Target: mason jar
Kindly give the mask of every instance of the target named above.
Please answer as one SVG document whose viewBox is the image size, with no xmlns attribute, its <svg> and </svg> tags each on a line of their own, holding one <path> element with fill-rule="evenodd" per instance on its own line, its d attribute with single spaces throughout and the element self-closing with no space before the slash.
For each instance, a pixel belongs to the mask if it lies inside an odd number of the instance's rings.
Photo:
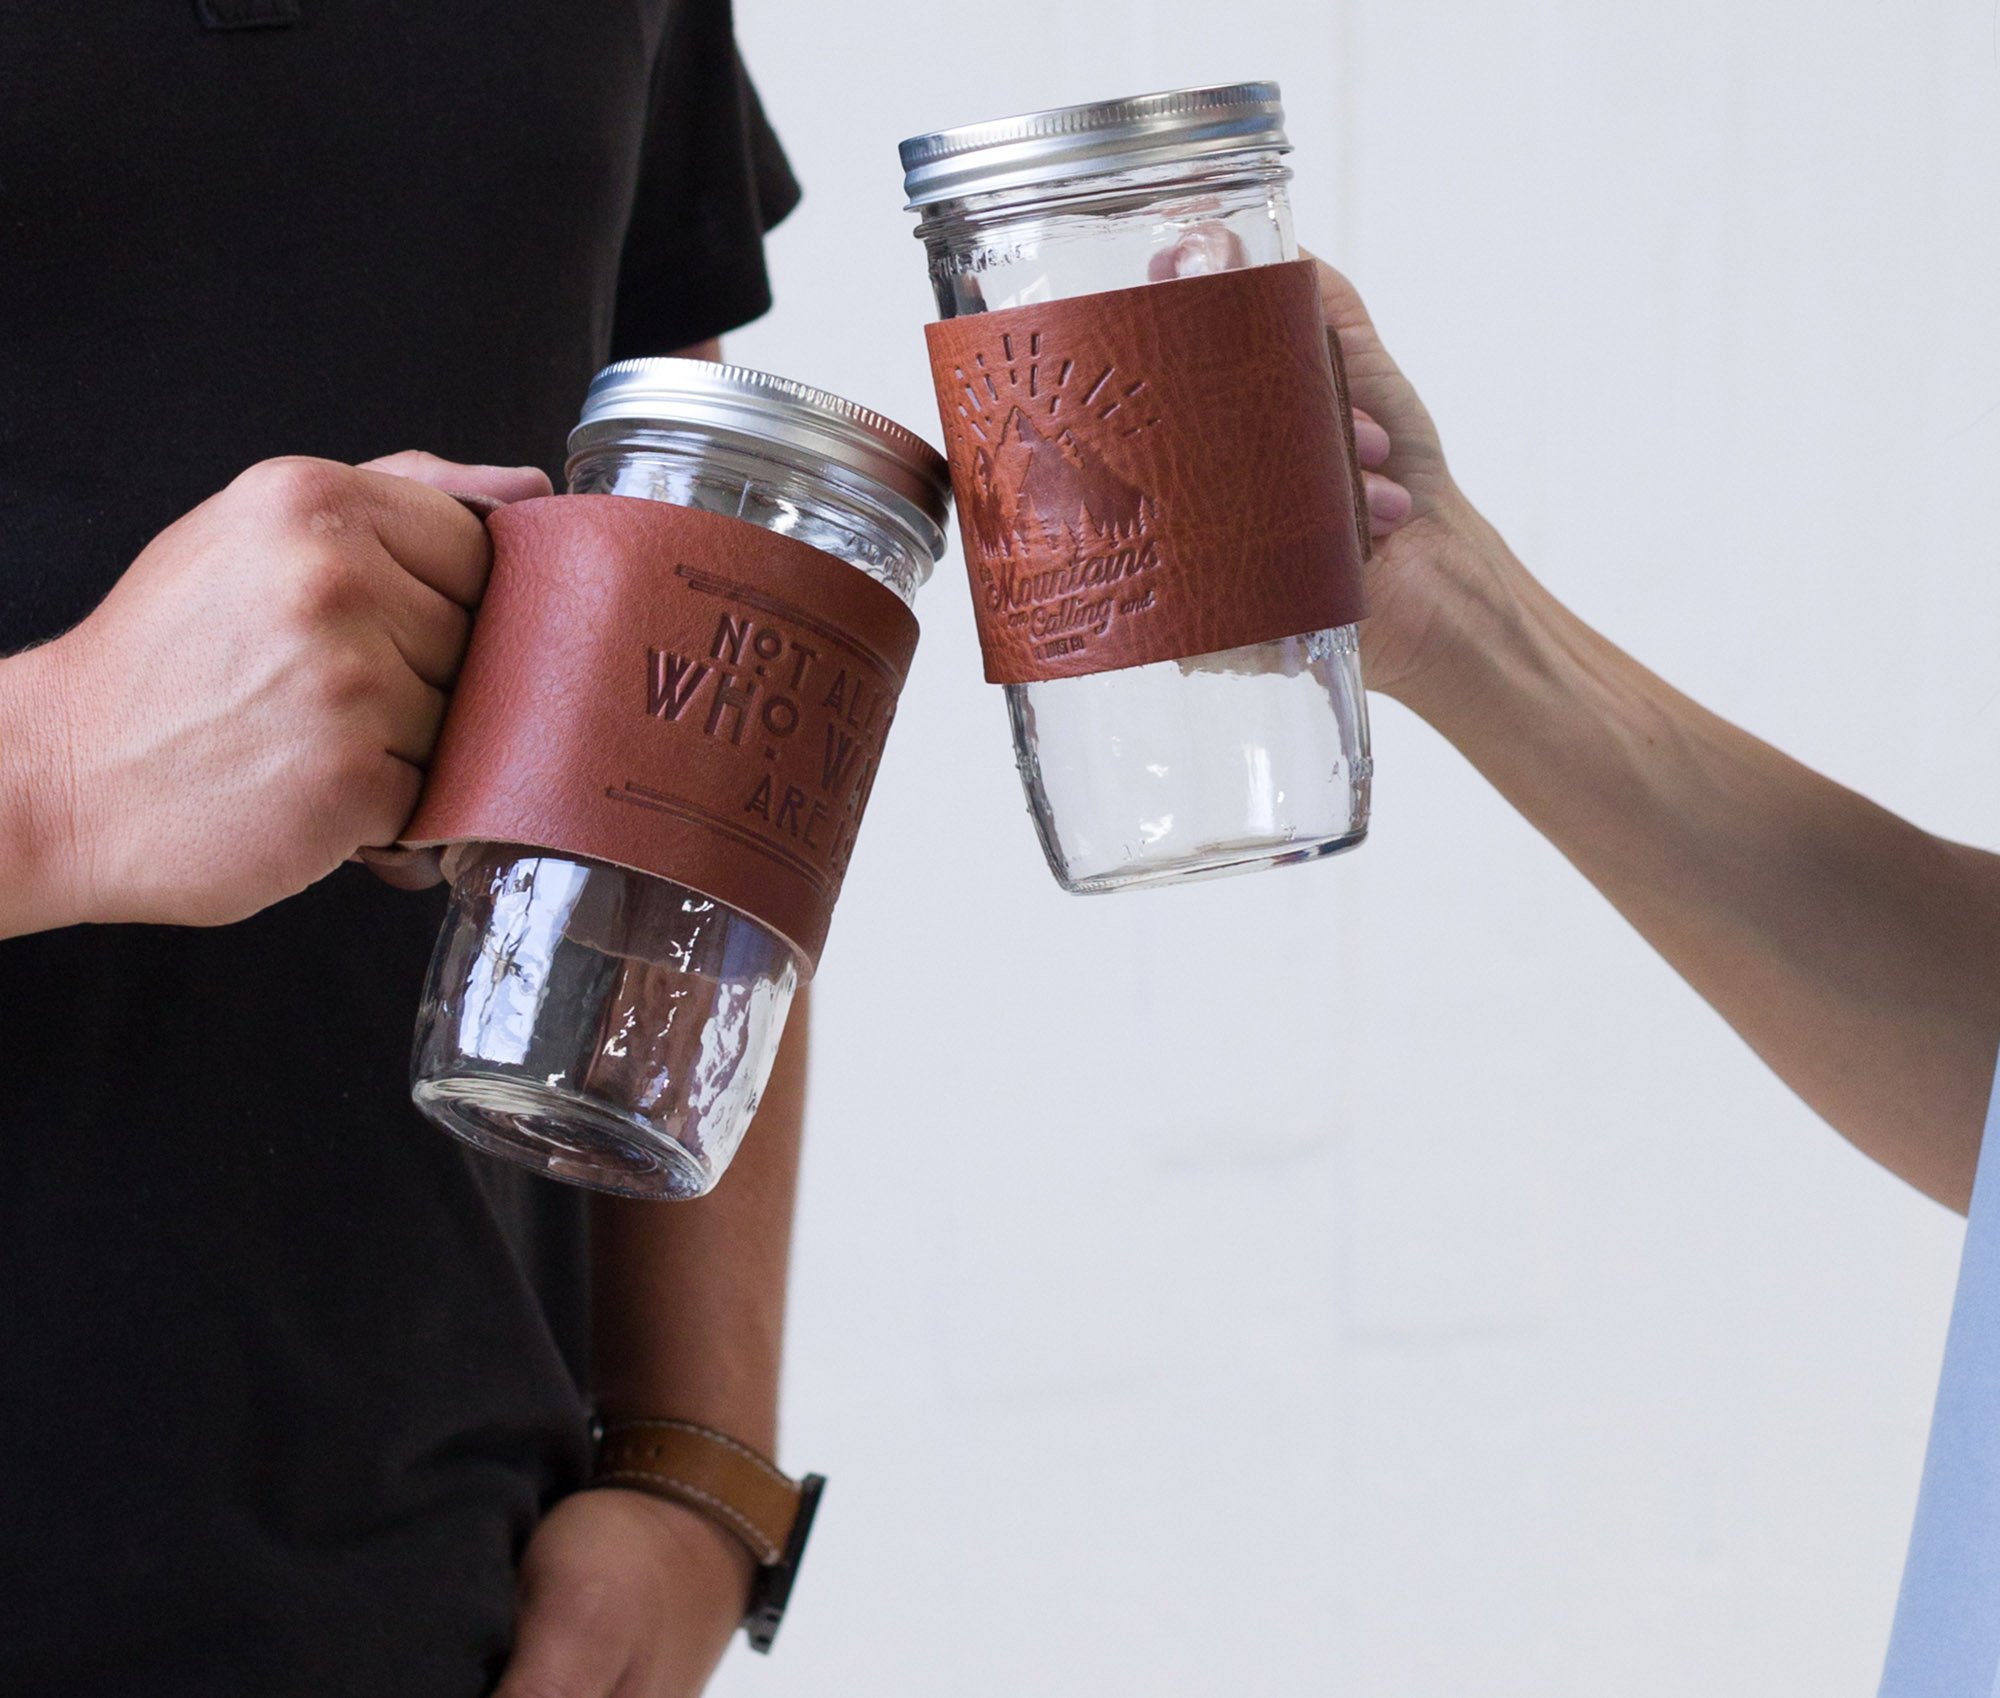
<svg viewBox="0 0 2000 1698">
<path fill-rule="evenodd" d="M 1356 625 L 1344 622 L 1231 649 L 1074 676 L 1008 683 L 1004 694 L 1028 805 L 1051 871 L 1067 891 L 1102 892 L 1317 859 L 1359 845 L 1368 827 L 1372 767 Z M 901 144 L 908 208 L 917 213 L 940 320 L 1299 259 L 1286 192 L 1288 143 L 1277 85 L 1258 83 L 1186 90 L 1048 111 L 921 136 Z M 1366 552 L 1365 510 L 1354 547 Z"/>
<path fill-rule="evenodd" d="M 445 859 L 451 899 L 421 1003 L 413 1061 L 413 1100 L 432 1121 L 483 1150 L 578 1185 L 632 1196 L 682 1198 L 706 1193 L 728 1164 L 755 1116 L 806 961 L 777 931 L 697 888 L 599 861 L 501 842 L 454 845 Z M 943 462 L 922 439 L 866 409 L 779 377 L 709 362 L 662 358 L 620 362 L 597 375 L 569 443 L 570 494 L 641 498 L 738 520 L 811 546 L 911 603 L 943 547 L 949 497 Z"/>
</svg>

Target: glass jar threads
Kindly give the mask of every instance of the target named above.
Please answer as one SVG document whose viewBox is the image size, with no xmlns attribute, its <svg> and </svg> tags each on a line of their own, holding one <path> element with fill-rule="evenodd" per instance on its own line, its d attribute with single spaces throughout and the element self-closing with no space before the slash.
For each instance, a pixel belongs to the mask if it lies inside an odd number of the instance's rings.
<svg viewBox="0 0 2000 1698">
<path fill-rule="evenodd" d="M 493 514 L 494 571 L 409 842 L 446 844 L 451 900 L 421 1005 L 413 1063 L 413 1099 L 434 1122 L 481 1148 L 573 1183 L 634 1196 L 687 1197 L 709 1190 L 733 1155 L 757 1108 L 798 982 L 812 971 L 917 634 L 909 606 L 942 549 L 949 497 L 942 460 L 915 435 L 861 407 L 777 377 L 708 362 L 651 358 L 610 366 L 593 381 L 570 445 L 569 493 Z"/>
<path fill-rule="evenodd" d="M 1029 807 L 1054 876 L 1069 891 L 1106 891 L 1318 858 L 1359 844 L 1367 830 L 1372 769 L 1355 623 L 1368 535 L 1337 348 L 1328 346 L 1309 265 L 1299 261 L 1286 195 L 1288 143 L 1275 84 L 1187 90 L 1050 111 L 913 138 L 901 147 L 909 209 L 918 213 L 939 315 L 928 336 L 989 679 L 1003 684 Z"/>
</svg>

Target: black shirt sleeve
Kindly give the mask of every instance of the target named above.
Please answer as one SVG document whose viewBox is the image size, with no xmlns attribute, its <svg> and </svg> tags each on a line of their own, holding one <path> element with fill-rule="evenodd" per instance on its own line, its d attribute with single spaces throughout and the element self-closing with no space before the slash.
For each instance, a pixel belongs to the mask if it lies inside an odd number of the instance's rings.
<svg viewBox="0 0 2000 1698">
<path fill-rule="evenodd" d="M 611 351 L 613 359 L 668 353 L 742 325 L 768 311 L 772 299 L 763 256 L 763 235 L 795 207 L 801 193 L 737 51 L 729 0 L 679 0 L 672 8 L 655 66 L 644 154 L 620 270 Z"/>
</svg>

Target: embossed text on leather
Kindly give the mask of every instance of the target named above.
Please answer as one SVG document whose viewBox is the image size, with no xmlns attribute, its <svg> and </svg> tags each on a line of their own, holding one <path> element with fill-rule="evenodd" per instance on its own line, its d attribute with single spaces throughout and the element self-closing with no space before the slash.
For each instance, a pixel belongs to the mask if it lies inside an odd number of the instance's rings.
<svg viewBox="0 0 2000 1698">
<path fill-rule="evenodd" d="M 927 334 L 988 678 L 1006 684 L 1077 675 L 1209 653 L 1352 622 L 1365 614 L 1360 571 L 1368 528 L 1358 508 L 1352 421 L 1340 393 L 1311 261 L 1298 261 L 976 314 L 928 326 Z"/>
<path fill-rule="evenodd" d="M 494 567 L 417 814 L 404 839 L 413 846 L 472 840 L 522 845 L 610 862 L 673 880 L 746 913 L 789 940 L 810 968 L 816 964 L 917 640 L 916 619 L 892 591 L 818 549 L 743 521 L 650 500 L 596 495 L 552 497 L 513 504 L 491 515 Z"/>
</svg>

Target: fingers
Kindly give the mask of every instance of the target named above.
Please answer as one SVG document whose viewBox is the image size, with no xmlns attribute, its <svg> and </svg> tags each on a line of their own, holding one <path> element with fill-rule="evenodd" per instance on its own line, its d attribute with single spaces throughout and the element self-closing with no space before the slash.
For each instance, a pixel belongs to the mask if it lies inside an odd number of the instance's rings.
<svg viewBox="0 0 2000 1698">
<path fill-rule="evenodd" d="M 387 752 L 421 769 L 428 766 L 443 720 L 447 699 L 444 693 L 399 665 L 395 676 L 384 689 L 380 703 L 382 743 Z"/>
<path fill-rule="evenodd" d="M 1148 281 L 1159 282 L 1213 274 L 1246 268 L 1250 263 L 1246 246 L 1239 236 L 1220 223 L 1204 223 L 1183 229 L 1170 245 L 1154 253 L 1148 261 Z"/>
<path fill-rule="evenodd" d="M 398 847 L 362 847 L 350 858 L 367 867 L 379 879 L 393 888 L 406 891 L 420 891 L 442 882 L 441 851 L 434 849 L 406 849 Z"/>
<path fill-rule="evenodd" d="M 1364 483 L 1372 536 L 1379 539 L 1392 533 L 1410 518 L 1414 505 L 1410 491 L 1400 484 L 1373 472 L 1364 473 Z"/>
<path fill-rule="evenodd" d="M 366 801 L 353 818 L 354 836 L 347 841 L 373 847 L 394 845 L 415 811 L 424 778 L 420 768 L 384 751 L 365 784 Z"/>
<path fill-rule="evenodd" d="M 1391 439 L 1387 431 L 1369 415 L 1357 408 L 1353 414 L 1357 455 L 1362 466 L 1371 470 L 1378 469 L 1389 460 L 1392 450 Z"/>
<path fill-rule="evenodd" d="M 401 850 L 392 846 L 412 817 L 448 702 L 443 693 L 455 680 L 470 631 L 469 612 L 483 591 L 491 554 L 482 519 L 494 506 L 551 494 L 551 480 L 538 468 L 464 465 L 411 449 L 358 465 L 370 491 L 384 560 L 378 604 L 402 667 L 383 694 L 381 731 L 387 764 L 381 802 L 364 842 L 355 858 L 394 888 L 419 891 L 441 880 L 439 852 Z M 407 487 L 386 487 L 391 479 Z"/>
<path fill-rule="evenodd" d="M 455 681 L 470 634 L 471 614 L 456 602 L 412 575 L 384 554 L 376 580 L 376 606 L 407 668 L 423 681 L 439 689 L 449 689 Z"/>
<path fill-rule="evenodd" d="M 482 594 L 491 560 L 490 544 L 483 521 L 450 495 L 407 477 L 356 467 L 377 541 L 406 573 L 465 609 L 475 608 Z"/>
<path fill-rule="evenodd" d="M 474 495 L 503 504 L 550 495 L 553 489 L 547 474 L 537 467 L 503 467 L 457 463 L 423 451 L 407 450 L 361 463 L 360 468 L 400 477 L 455 495 Z"/>
<path fill-rule="evenodd" d="M 1409 519 L 1414 509 L 1414 498 L 1406 487 L 1378 471 L 1392 458 L 1393 444 L 1389 433 L 1370 415 L 1357 408 L 1353 414 L 1357 458 L 1364 469 L 1363 481 L 1372 535 L 1378 539 L 1391 534 Z"/>
<path fill-rule="evenodd" d="M 490 563 L 490 545 L 483 522 L 452 497 L 407 478 L 304 456 L 289 456 L 260 462 L 235 479 L 224 497 L 255 509 L 275 531 L 310 539 L 321 555 L 339 554 L 351 559 L 370 548 L 383 549 L 402 569 L 464 608 L 477 605 Z"/>
<path fill-rule="evenodd" d="M 404 585 L 388 587 L 386 607 L 397 642 L 409 667 L 429 684 L 448 689 L 456 676 L 469 631 L 466 610 L 475 604 L 491 554 L 470 563 L 461 560 L 441 575 L 425 570 L 423 562 L 402 559 L 384 538 L 403 573 Z M 503 467 L 457 463 L 423 451 L 407 450 L 361 463 L 356 470 L 405 480 L 449 495 L 475 519 L 499 505 L 551 495 L 553 486 L 547 474 L 535 466 Z M 459 525 L 458 534 L 470 540 L 470 532 Z"/>
</svg>

